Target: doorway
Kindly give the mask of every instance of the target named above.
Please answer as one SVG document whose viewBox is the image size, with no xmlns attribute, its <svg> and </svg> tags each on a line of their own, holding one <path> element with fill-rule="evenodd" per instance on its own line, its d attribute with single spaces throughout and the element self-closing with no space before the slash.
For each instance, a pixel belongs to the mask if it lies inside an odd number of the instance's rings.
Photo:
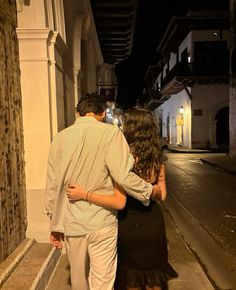
<svg viewBox="0 0 236 290">
<path fill-rule="evenodd" d="M 168 114 L 166 121 L 166 129 L 167 135 L 166 135 L 169 143 L 170 141 L 170 115 Z"/>
<path fill-rule="evenodd" d="M 162 126 L 163 126 L 162 118 L 159 118 L 159 137 L 162 137 L 163 135 L 163 130 Z"/>
<path fill-rule="evenodd" d="M 224 107 L 218 111 L 215 117 L 216 123 L 216 143 L 219 148 L 228 148 L 229 146 L 229 107 Z"/>
</svg>

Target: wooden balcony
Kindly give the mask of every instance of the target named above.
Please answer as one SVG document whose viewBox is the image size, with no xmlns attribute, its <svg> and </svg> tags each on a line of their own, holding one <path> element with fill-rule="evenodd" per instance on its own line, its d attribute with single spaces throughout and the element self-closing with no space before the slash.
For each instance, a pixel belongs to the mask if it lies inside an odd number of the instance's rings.
<svg viewBox="0 0 236 290">
<path fill-rule="evenodd" d="M 146 101 L 145 103 L 147 108 L 152 111 L 153 110 L 155 109 L 163 103 L 163 99 L 162 101 L 160 93 L 158 90 L 156 90 L 151 89 L 147 90 Z"/>
<path fill-rule="evenodd" d="M 185 85 L 190 86 L 194 84 L 229 84 L 229 62 L 227 57 L 224 62 L 204 63 L 185 63 L 181 62 L 175 65 L 172 70 L 169 71 L 166 76 L 163 80 L 161 84 L 161 93 L 163 97 L 174 94 L 178 93 L 184 89 Z"/>
</svg>

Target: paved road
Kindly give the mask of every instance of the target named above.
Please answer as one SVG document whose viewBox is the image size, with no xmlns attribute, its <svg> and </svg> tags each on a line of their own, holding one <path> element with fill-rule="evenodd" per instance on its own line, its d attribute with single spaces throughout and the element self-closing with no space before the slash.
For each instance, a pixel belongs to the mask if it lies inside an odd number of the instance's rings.
<svg viewBox="0 0 236 290">
<path fill-rule="evenodd" d="M 167 172 L 167 182 L 169 195 L 164 205 L 172 218 L 166 215 L 167 234 L 169 247 L 170 261 L 179 274 L 179 278 L 175 280 L 170 281 L 170 289 L 177 290 L 209 289 L 224 290 L 236 290 L 236 263 L 235 259 L 236 253 L 235 225 L 236 208 L 235 199 L 236 177 L 232 175 L 201 163 L 200 158 L 206 157 L 206 154 L 190 154 L 168 153 Z M 68 261 L 65 254 L 60 261 L 47 290 L 60 289 L 70 289 Z M 183 242 L 181 242 L 182 236 L 193 252 L 190 252 Z M 208 281 L 204 275 L 202 269 L 203 269 L 213 286 L 209 285 Z M 171 226 L 171 220 L 176 224 L 177 228 Z M 198 261 L 202 267 L 199 266 Z"/>
<path fill-rule="evenodd" d="M 204 158 L 205 154 L 178 154 L 168 153 L 167 174 L 167 182 L 169 191 L 175 195 L 176 197 L 183 205 L 200 223 L 231 256 L 236 260 L 236 176 L 230 174 L 216 169 L 216 168 L 202 164 L 199 158 Z"/>
<path fill-rule="evenodd" d="M 236 189 L 236 176 L 228 173 L 202 163 L 200 159 L 207 156 L 204 154 L 198 154 L 168 153 L 167 172 L 167 184 L 169 195 L 166 202 L 166 206 L 185 240 L 196 255 L 216 289 L 236 289 Z"/>
</svg>

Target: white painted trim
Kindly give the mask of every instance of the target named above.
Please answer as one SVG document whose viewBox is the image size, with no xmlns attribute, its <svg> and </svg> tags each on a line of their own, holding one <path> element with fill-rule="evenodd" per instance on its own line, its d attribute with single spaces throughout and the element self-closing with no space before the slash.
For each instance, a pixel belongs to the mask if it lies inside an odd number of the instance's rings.
<svg viewBox="0 0 236 290">
<path fill-rule="evenodd" d="M 52 0 L 52 8 L 54 11 L 53 15 L 55 15 L 54 23 L 56 24 L 57 30 L 61 36 L 65 43 L 66 41 L 65 24 L 64 11 L 63 0 Z"/>
<path fill-rule="evenodd" d="M 18 28 L 16 29 L 17 35 L 19 40 L 28 39 L 49 39 L 51 37 L 52 33 L 52 31 L 47 28 L 37 29 L 30 29 L 32 28 L 26 29 Z"/>
<path fill-rule="evenodd" d="M 17 9 L 17 13 L 19 13 L 23 11 L 24 1 L 25 0 L 16 0 Z"/>
<path fill-rule="evenodd" d="M 54 24 L 53 13 L 52 0 L 47 0 L 46 3 L 46 10 L 45 14 L 46 22 L 48 26 L 48 27 L 50 30 L 54 30 Z"/>
<path fill-rule="evenodd" d="M 59 33 L 60 32 L 54 31 L 56 32 L 52 32 L 51 35 L 50 40 L 50 44 L 56 45 L 55 46 L 57 50 L 60 54 L 62 56 L 68 48 L 64 40 Z"/>
</svg>

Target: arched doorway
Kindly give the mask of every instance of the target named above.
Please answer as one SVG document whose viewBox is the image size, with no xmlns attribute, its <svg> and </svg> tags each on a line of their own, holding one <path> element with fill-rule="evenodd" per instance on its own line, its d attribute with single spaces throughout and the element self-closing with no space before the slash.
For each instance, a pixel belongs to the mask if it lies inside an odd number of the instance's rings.
<svg viewBox="0 0 236 290">
<path fill-rule="evenodd" d="M 223 148 L 228 147 L 229 145 L 229 107 L 224 107 L 218 111 L 215 117 L 216 123 L 216 143 L 218 147 Z"/>
<path fill-rule="evenodd" d="M 166 128 L 167 136 L 166 134 L 169 143 L 170 139 L 170 115 L 168 114 L 166 121 Z"/>
<path fill-rule="evenodd" d="M 163 125 L 162 118 L 159 118 L 159 125 L 158 123 L 159 127 L 159 137 L 162 137 L 163 135 L 163 131 L 162 127 Z"/>
</svg>

